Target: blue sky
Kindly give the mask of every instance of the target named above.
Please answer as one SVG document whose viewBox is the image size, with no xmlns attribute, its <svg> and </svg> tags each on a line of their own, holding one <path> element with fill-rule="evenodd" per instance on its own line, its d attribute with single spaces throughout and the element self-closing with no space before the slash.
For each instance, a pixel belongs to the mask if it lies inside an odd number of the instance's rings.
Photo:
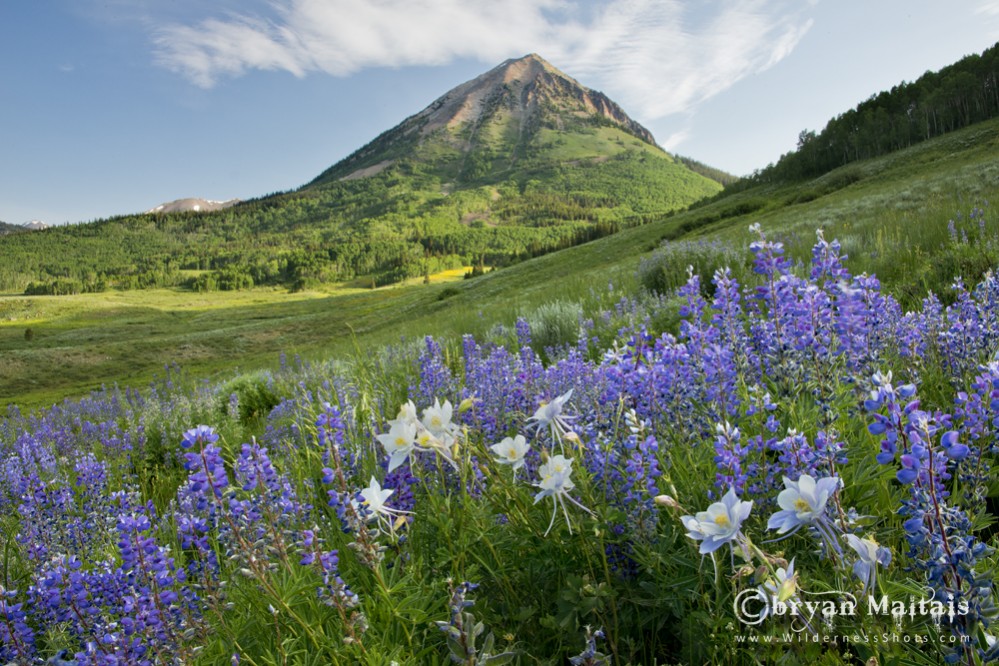
<svg viewBox="0 0 999 666">
<path fill-rule="evenodd" d="M 17 223 L 38 219 L 51 223 L 78 222 L 144 210 L 187 195 L 214 199 L 247 198 L 300 186 L 343 157 L 452 88 L 511 57 L 536 52 L 585 85 L 605 92 L 652 132 L 663 147 L 737 174 L 750 173 L 791 150 L 801 129 L 821 129 L 828 119 L 874 94 L 999 42 L 999 0 L 345 0 L 2 0 L 0 8 L 0 220 Z"/>
</svg>

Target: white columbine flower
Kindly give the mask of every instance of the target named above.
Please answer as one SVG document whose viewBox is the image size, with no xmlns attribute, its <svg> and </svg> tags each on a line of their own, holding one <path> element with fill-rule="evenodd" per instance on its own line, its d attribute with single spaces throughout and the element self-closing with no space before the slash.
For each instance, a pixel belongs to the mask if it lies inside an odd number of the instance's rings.
<svg viewBox="0 0 999 666">
<path fill-rule="evenodd" d="M 422 449 L 435 451 L 457 469 L 455 458 L 457 451 L 457 441 L 460 430 L 459 426 L 451 421 L 453 413 L 453 407 L 447 399 L 442 406 L 436 397 L 434 405 L 425 409 L 422 421 L 417 423 L 417 446 Z"/>
<path fill-rule="evenodd" d="M 415 446 L 417 432 L 416 425 L 409 421 L 400 418 L 392 422 L 389 433 L 377 435 L 376 437 L 383 447 L 389 458 L 388 472 L 392 471 L 404 462 L 412 452 Z"/>
<path fill-rule="evenodd" d="M 499 463 L 511 465 L 516 476 L 516 471 L 525 465 L 524 457 L 530 448 L 530 445 L 522 435 L 519 434 L 512 438 L 507 437 L 497 444 L 492 445 L 490 448 L 495 454 Z"/>
<path fill-rule="evenodd" d="M 376 436 L 389 456 L 388 472 L 392 471 L 404 462 L 415 451 L 435 451 L 457 469 L 456 458 L 458 445 L 459 427 L 451 421 L 453 410 L 451 403 L 446 400 L 442 406 L 439 399 L 435 399 L 434 405 L 425 409 L 422 422 L 418 417 L 416 406 L 411 400 L 401 406 L 396 419 L 388 422 L 390 432 Z"/>
<path fill-rule="evenodd" d="M 761 620 L 770 615 L 773 611 L 777 602 L 783 603 L 789 600 L 796 600 L 798 596 L 798 578 L 793 558 L 786 568 L 782 567 L 777 568 L 772 577 L 757 587 L 758 597 L 764 605 L 759 618 Z"/>
<path fill-rule="evenodd" d="M 540 482 L 533 485 L 541 489 L 535 496 L 535 504 L 547 497 L 552 497 L 554 501 L 552 517 L 544 536 L 548 534 L 553 526 L 557 510 L 561 506 L 571 535 L 571 526 L 564 501 L 566 499 L 593 516 L 593 512 L 570 496 L 569 492 L 576 487 L 571 479 L 572 467 L 572 460 L 560 454 L 552 457 L 538 469 Z"/>
<path fill-rule="evenodd" d="M 394 422 L 405 422 L 414 424 L 418 422 L 417 410 L 412 400 L 408 400 L 407 402 L 400 406 L 400 409 Z"/>
<path fill-rule="evenodd" d="M 424 409 L 422 423 L 426 429 L 430 431 L 435 437 L 440 438 L 452 434 L 455 427 L 451 422 L 453 411 L 452 405 L 449 400 L 445 400 L 443 405 L 440 404 L 439 399 L 435 398 L 434 406 Z"/>
<path fill-rule="evenodd" d="M 547 403 L 543 404 L 538 408 L 533 416 L 528 418 L 528 421 L 534 421 L 537 433 L 546 428 L 550 429 L 553 439 L 561 443 L 563 438 L 568 434 L 570 417 L 561 415 L 565 404 L 571 397 L 574 390 L 570 390 Z"/>
<path fill-rule="evenodd" d="M 699 550 L 701 554 L 712 553 L 722 545 L 736 539 L 741 536 L 741 525 L 751 512 L 753 501 L 740 501 L 733 488 L 730 488 L 721 501 L 711 504 L 706 511 L 699 512 L 694 516 L 682 516 L 681 521 L 688 531 L 687 536 L 701 543 Z"/>
<path fill-rule="evenodd" d="M 382 489 L 376 478 L 372 476 L 368 487 L 361 490 L 360 494 L 363 499 L 359 502 L 351 500 L 355 510 L 360 514 L 362 507 L 370 511 L 369 520 L 374 519 L 388 525 L 391 530 L 392 519 L 408 512 L 391 508 L 385 505 L 386 500 L 394 493 L 394 489 Z"/>
<path fill-rule="evenodd" d="M 777 529 L 779 534 L 797 531 L 801 526 L 824 522 L 827 503 L 829 499 L 841 485 L 841 480 L 837 477 L 828 477 L 816 480 L 808 474 L 802 474 L 796 482 L 787 477 L 783 477 L 785 489 L 778 494 L 777 501 L 782 510 L 773 514 L 768 521 L 768 529 Z"/>
<path fill-rule="evenodd" d="M 876 541 L 869 539 L 862 539 L 853 534 L 845 534 L 848 545 L 861 557 L 853 566 L 853 572 L 864 584 L 864 593 L 868 593 L 874 586 L 876 579 L 877 565 L 888 566 L 892 558 L 891 551 L 886 547 L 880 546 Z"/>
<path fill-rule="evenodd" d="M 374 476 L 372 476 L 368 487 L 362 490 L 360 494 L 363 498 L 362 504 L 366 506 L 373 514 L 380 514 L 387 513 L 391 510 L 383 504 L 394 493 L 394 489 L 382 489 L 379 483 Z"/>
</svg>

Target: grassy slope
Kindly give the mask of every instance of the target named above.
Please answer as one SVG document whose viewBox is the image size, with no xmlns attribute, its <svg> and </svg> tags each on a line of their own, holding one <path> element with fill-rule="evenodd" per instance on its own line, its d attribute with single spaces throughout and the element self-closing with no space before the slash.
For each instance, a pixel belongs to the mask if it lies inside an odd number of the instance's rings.
<svg viewBox="0 0 999 666">
<path fill-rule="evenodd" d="M 664 238 L 721 238 L 740 243 L 749 242 L 748 225 L 758 220 L 769 233 L 784 237 L 793 256 L 808 252 L 818 226 L 826 228 L 826 238 L 840 238 L 851 255 L 851 271 L 870 270 L 891 278 L 918 264 L 899 260 L 900 253 L 926 258 L 946 236 L 947 219 L 999 195 L 999 122 L 993 120 L 921 145 L 908 151 L 845 167 L 812 182 L 788 187 L 760 187 L 660 221 L 498 271 L 472 281 L 294 295 L 272 291 L 212 295 L 199 304 L 194 294 L 164 290 L 61 298 L 0 297 L 0 404 L 40 405 L 108 383 L 141 384 L 174 360 L 196 375 L 275 364 L 280 350 L 316 358 L 352 354 L 406 338 L 486 332 L 495 322 L 510 323 L 526 309 L 551 300 L 585 300 L 610 281 L 633 285 L 636 264 Z M 437 298 L 448 286 L 461 292 L 442 301 Z M 26 326 L 36 333 L 32 341 L 24 340 Z"/>
</svg>

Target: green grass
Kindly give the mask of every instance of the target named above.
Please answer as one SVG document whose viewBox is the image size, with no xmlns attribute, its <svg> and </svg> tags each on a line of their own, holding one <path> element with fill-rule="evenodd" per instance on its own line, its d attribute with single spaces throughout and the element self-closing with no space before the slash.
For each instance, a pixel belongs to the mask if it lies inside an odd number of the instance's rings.
<svg viewBox="0 0 999 666">
<path fill-rule="evenodd" d="M 550 129 L 539 130 L 539 142 L 546 147 L 545 155 L 552 159 L 559 160 L 602 159 L 622 153 L 629 149 L 636 149 L 644 153 L 668 160 L 673 161 L 667 153 L 638 139 L 619 128 L 607 126 L 595 128 L 585 132 L 565 133 Z"/>
<path fill-rule="evenodd" d="M 875 272 L 888 284 L 912 283 L 907 302 L 920 299 L 928 287 L 946 286 L 947 275 L 935 272 L 941 256 L 961 262 L 966 257 L 948 254 L 947 222 L 957 214 L 999 199 L 999 123 L 993 120 L 917 146 L 911 150 L 848 166 L 810 182 L 780 187 L 762 186 L 599 240 L 494 271 L 473 280 L 409 284 L 372 290 L 352 288 L 296 294 L 270 289 L 200 295 L 181 290 L 131 291 L 67 297 L 0 296 L 0 405 L 40 406 L 108 384 L 143 385 L 170 363 L 178 363 L 192 374 L 217 377 L 275 365 L 281 351 L 313 359 L 369 354 L 383 346 L 428 335 L 453 338 L 465 332 L 484 336 L 497 324 L 512 325 L 518 316 L 554 301 L 579 301 L 588 313 L 606 296 L 608 283 L 633 289 L 637 264 L 665 239 L 719 239 L 744 247 L 751 239 L 747 226 L 758 221 L 769 235 L 784 240 L 792 257 L 806 258 L 817 228 L 824 228 L 827 239 L 840 238 L 856 272 Z M 25 329 L 31 327 L 35 337 L 25 340 Z M 996 213 L 988 210 L 990 224 L 995 224 Z"/>
</svg>

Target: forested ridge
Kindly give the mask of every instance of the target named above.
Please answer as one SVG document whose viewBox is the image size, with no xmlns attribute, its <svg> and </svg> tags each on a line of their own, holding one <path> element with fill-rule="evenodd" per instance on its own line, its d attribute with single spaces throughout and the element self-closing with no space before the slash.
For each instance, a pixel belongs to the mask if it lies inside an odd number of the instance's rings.
<svg viewBox="0 0 999 666">
<path fill-rule="evenodd" d="M 0 268 L 0 290 L 37 294 L 62 294 L 119 289 L 183 286 L 202 291 L 248 288 L 255 285 L 284 285 L 292 289 L 363 278 L 365 286 L 377 286 L 461 266 L 500 266 L 591 240 L 624 228 L 659 218 L 719 189 L 718 185 L 673 162 L 668 155 L 630 147 L 612 156 L 568 161 L 547 159 L 540 155 L 500 181 L 492 170 L 482 177 L 455 182 L 421 159 L 402 159 L 380 173 L 361 179 L 334 181 L 256 199 L 216 212 L 133 215 L 4 237 L 1 250 L 8 259 Z"/>
<path fill-rule="evenodd" d="M 970 55 L 936 72 L 927 72 L 914 82 L 904 82 L 872 96 L 852 109 L 831 119 L 821 132 L 803 130 L 799 135 L 797 148 L 743 181 L 740 187 L 748 187 L 755 183 L 806 179 L 817 176 L 849 163 L 886 154 L 999 115 L 999 43 L 978 54 Z"/>
<path fill-rule="evenodd" d="M 27 230 L 19 226 L 0 221 L 0 235 L 10 234 L 14 233 L 23 232 Z"/>
</svg>

